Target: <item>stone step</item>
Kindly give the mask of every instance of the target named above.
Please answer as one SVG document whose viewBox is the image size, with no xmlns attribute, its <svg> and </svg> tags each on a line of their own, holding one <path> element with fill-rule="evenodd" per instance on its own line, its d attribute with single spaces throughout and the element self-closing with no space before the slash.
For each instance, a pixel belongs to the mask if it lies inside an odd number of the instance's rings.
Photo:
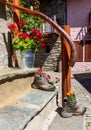
<svg viewBox="0 0 91 130">
<path fill-rule="evenodd" d="M 8 69 L 5 71 L 6 70 L 1 70 L 0 77 L 0 116 L 0 130 L 19 130 L 28 129 L 28 123 L 31 124 L 31 129 L 29 126 L 29 130 L 37 130 L 36 129 L 37 127 L 34 127 L 35 122 L 39 121 L 38 122 L 38 128 L 40 129 L 40 127 L 39 123 L 41 123 L 46 116 L 46 114 L 48 115 L 52 109 L 54 109 L 56 106 L 56 95 L 57 91 L 51 92 L 44 91 L 31 88 L 31 84 L 33 80 L 34 76 L 34 74 L 36 71 L 36 69 L 27 70 L 13 69 Z M 36 117 L 39 116 L 39 118 L 37 121 Z M 42 113 L 41 115 L 42 111 L 44 111 L 43 114 Z M 33 126 L 33 129 L 32 128 Z"/>
<path fill-rule="evenodd" d="M 23 95 L 15 101 L 10 104 L 5 106 L 1 108 L 0 109 L 0 130 L 20 130 L 25 128 L 27 123 L 40 113 L 45 107 L 52 99 L 55 95 L 57 93 L 53 92 L 46 92 L 39 90 L 31 90 L 31 91 L 26 93 L 26 94 Z"/>
<path fill-rule="evenodd" d="M 58 107 L 57 105 L 61 106 L 62 93 L 61 90 L 61 81 L 59 84 L 60 87 L 58 87 L 57 91 L 53 92 L 48 92 L 30 88 L 33 80 L 36 69 L 26 70 L 9 69 L 7 70 L 1 70 L 0 77 L 0 126 L 0 130 L 37 130 L 35 129 L 42 130 L 57 130 L 62 129 L 71 130 L 75 129 L 82 130 L 86 130 L 84 129 L 90 130 L 91 128 L 91 101 L 91 94 L 87 89 L 90 85 L 91 81 L 86 79 L 90 78 L 89 77 L 89 76 L 84 77 L 84 80 L 79 77 L 80 80 L 79 80 L 73 76 L 72 77 L 72 82 L 71 80 L 72 88 L 72 89 L 75 93 L 77 97 L 78 104 L 83 106 L 87 108 L 86 114 L 83 116 L 75 117 L 64 119 L 59 115 L 56 111 Z M 55 72 L 48 72 L 52 77 L 55 81 L 55 77 L 57 77 L 61 78 L 61 73 Z M 59 99 L 58 105 L 57 102 L 57 92 L 58 90 Z M 82 81 L 82 80 L 84 81 L 84 85 Z"/>
<path fill-rule="evenodd" d="M 8 69 L 0 70 L 0 108 L 3 107 L 8 104 L 15 101 L 15 100 L 23 95 L 23 94 L 28 92 L 31 91 L 31 84 L 33 80 L 35 71 L 37 70 L 35 69 L 26 70 L 16 69 L 9 69 L 11 68 Z"/>
</svg>

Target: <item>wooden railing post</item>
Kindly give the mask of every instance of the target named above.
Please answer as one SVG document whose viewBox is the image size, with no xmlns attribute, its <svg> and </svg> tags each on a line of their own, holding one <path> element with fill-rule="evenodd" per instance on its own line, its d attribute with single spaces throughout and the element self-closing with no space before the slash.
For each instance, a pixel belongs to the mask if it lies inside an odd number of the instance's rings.
<svg viewBox="0 0 91 130">
<path fill-rule="evenodd" d="M 68 63 L 69 63 L 69 61 L 71 53 L 70 47 L 67 41 L 64 37 L 61 37 L 62 52 L 62 103 L 63 105 L 63 101 L 67 94 L 67 91 L 68 93 L 71 89 L 71 68 Z M 66 25 L 64 25 L 63 28 L 68 34 L 69 36 L 70 34 L 70 26 Z"/>
<path fill-rule="evenodd" d="M 19 33 L 19 29 L 17 24 L 20 18 L 20 10 L 19 10 L 15 8 L 14 7 L 13 16 L 13 21 L 16 27 L 15 30 L 14 34 L 15 36 Z M 16 53 L 15 51 L 13 56 L 14 56 L 15 67 L 18 67 L 18 62 L 16 54 Z M 17 6 L 21 5 L 20 4 L 20 0 L 13 0 L 13 4 Z"/>
<path fill-rule="evenodd" d="M 15 34 L 16 36 L 19 32 L 18 25 L 17 24 L 20 18 L 20 10 L 19 10 L 15 8 L 14 7 L 13 14 L 13 21 L 16 26 L 15 30 Z M 17 6 L 21 5 L 20 4 L 20 0 L 13 0 L 13 4 Z"/>
</svg>

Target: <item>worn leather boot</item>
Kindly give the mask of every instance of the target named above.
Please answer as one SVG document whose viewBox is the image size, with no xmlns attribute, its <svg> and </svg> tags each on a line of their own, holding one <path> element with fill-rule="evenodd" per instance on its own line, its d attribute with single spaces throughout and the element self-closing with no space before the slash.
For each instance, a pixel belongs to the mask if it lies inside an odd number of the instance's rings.
<svg viewBox="0 0 91 130">
<path fill-rule="evenodd" d="M 66 118 L 70 117 L 74 115 L 77 116 L 82 115 L 86 112 L 86 108 L 81 106 L 77 105 L 77 101 L 75 99 L 71 105 L 68 101 L 65 100 L 63 104 L 63 107 L 61 112 L 61 116 L 65 118 Z"/>
<path fill-rule="evenodd" d="M 41 76 L 35 75 L 33 83 L 31 85 L 32 88 L 39 89 L 47 91 L 54 91 L 55 90 L 55 86 L 53 84 L 49 84 L 46 79 L 46 74 L 44 73 L 42 73 Z"/>
</svg>

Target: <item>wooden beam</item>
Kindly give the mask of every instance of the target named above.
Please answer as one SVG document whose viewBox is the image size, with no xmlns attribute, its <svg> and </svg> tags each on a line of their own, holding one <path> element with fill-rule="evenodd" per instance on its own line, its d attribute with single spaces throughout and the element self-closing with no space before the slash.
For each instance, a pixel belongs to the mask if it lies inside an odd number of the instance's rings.
<svg viewBox="0 0 91 130">
<path fill-rule="evenodd" d="M 71 89 L 71 68 L 68 63 L 69 63 L 69 61 L 71 53 L 70 47 L 67 41 L 64 37 L 61 38 L 62 52 L 62 103 L 64 99 L 67 95 L 67 91 L 68 93 Z M 70 26 L 66 25 L 64 25 L 63 28 L 67 33 L 69 36 L 70 34 Z"/>
<path fill-rule="evenodd" d="M 20 10 L 19 10 L 15 8 L 13 10 L 13 21 L 16 27 L 15 30 L 14 35 L 16 36 L 19 32 L 18 24 L 17 24 L 20 18 Z M 15 67 L 18 67 L 18 62 L 16 52 L 14 52 L 13 58 L 14 56 Z M 21 5 L 20 4 L 20 0 L 13 0 L 13 4 L 17 6 Z"/>
</svg>

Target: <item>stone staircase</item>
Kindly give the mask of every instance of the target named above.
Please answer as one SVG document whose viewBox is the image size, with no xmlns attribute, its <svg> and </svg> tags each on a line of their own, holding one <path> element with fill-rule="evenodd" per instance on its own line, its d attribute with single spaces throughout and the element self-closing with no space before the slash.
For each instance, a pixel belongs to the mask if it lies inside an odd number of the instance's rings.
<svg viewBox="0 0 91 130">
<path fill-rule="evenodd" d="M 28 130 L 28 123 L 32 124 L 30 128 L 29 126 L 29 130 L 36 130 L 36 128 L 41 128 L 41 122 L 43 122 L 44 118 L 49 114 L 52 109 L 56 108 L 56 91 L 54 92 L 49 92 L 38 90 L 32 89 L 31 86 L 32 80 L 33 82 L 34 74 L 37 69 L 22 70 L 18 69 L 9 69 L 9 68 L 5 70 L 1 69 L 0 72 L 1 72 L 0 75 L 0 130 L 24 130 L 24 129 Z M 51 100 L 51 104 L 50 102 Z"/>
<path fill-rule="evenodd" d="M 42 130 L 78 130 L 91 130 L 91 92 L 90 94 L 91 88 L 90 90 L 91 82 L 91 74 L 89 71 L 86 75 L 86 73 L 75 73 L 71 75 L 72 81 L 71 80 L 72 88 L 72 89 L 75 93 L 77 97 L 78 104 L 83 106 L 87 108 L 86 114 L 82 116 L 69 118 L 65 119 L 61 117 L 57 111 L 59 107 L 61 107 L 61 86 L 61 82 L 57 85 L 60 87 L 57 87 L 56 91 L 52 92 L 41 91 L 41 90 L 31 88 L 31 84 L 34 78 L 34 73 L 38 70 L 35 68 L 24 70 L 13 68 L 5 68 L 0 70 L 0 130 L 37 130 L 35 129 Z M 52 76 L 53 80 L 56 77 L 54 76 L 62 78 L 61 77 L 61 73 L 55 72 L 47 72 Z"/>
</svg>

